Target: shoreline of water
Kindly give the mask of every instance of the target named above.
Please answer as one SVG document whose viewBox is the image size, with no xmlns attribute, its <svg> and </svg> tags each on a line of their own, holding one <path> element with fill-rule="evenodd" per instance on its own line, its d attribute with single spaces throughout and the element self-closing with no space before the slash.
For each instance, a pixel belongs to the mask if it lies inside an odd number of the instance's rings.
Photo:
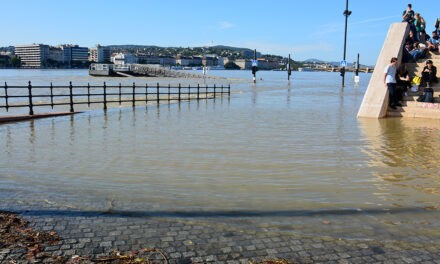
<svg viewBox="0 0 440 264">
<path fill-rule="evenodd" d="M 436 210 L 440 191 L 437 160 L 440 159 L 439 122 L 405 119 L 369 120 L 356 118 L 356 113 L 363 97 L 369 75 L 363 74 L 358 88 L 348 81 L 346 87 L 340 88 L 340 75 L 329 73 L 295 73 L 289 85 L 282 72 L 258 72 L 263 79 L 254 85 L 246 72 L 234 72 L 231 77 L 231 98 L 224 98 L 167 104 L 90 110 L 72 117 L 50 118 L 0 126 L 0 133 L 5 140 L 1 142 L 0 195 L 3 204 L 40 205 L 44 208 L 51 203 L 74 210 L 106 211 L 112 202 L 114 210 L 165 212 L 229 211 L 298 212 L 360 210 L 366 214 L 352 216 L 364 220 L 370 218 L 372 226 L 378 221 L 385 223 L 387 217 L 376 217 L 373 211 L 378 210 L 392 214 L 396 210 L 414 209 L 418 211 Z M 51 75 L 38 76 L 37 81 L 62 80 L 71 72 Z M 89 76 L 75 76 L 73 81 L 82 83 L 90 81 Z M 436 224 L 435 215 L 423 214 L 425 220 Z M 410 218 L 411 212 L 403 212 L 404 217 Z M 429 161 L 429 166 L 420 166 L 424 161 Z"/>
</svg>

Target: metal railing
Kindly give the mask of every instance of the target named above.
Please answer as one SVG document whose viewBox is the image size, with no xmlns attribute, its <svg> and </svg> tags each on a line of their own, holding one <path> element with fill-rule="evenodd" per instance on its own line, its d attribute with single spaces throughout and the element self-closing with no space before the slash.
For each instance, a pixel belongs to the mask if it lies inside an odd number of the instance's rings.
<svg viewBox="0 0 440 264">
<path fill-rule="evenodd" d="M 29 115 L 34 115 L 34 107 L 43 107 L 66 106 L 70 106 L 70 112 L 74 112 L 74 105 L 86 105 L 89 107 L 93 104 L 102 104 L 105 111 L 109 103 L 116 103 L 120 105 L 123 103 L 131 103 L 133 107 L 138 102 L 155 102 L 176 100 L 180 101 L 185 100 L 192 100 L 209 99 L 226 94 L 230 97 L 230 85 L 225 86 L 209 85 L 183 86 L 179 84 L 176 86 L 162 86 L 158 83 L 152 86 L 147 84 L 143 85 L 136 85 L 134 82 L 130 85 L 107 85 L 104 81 L 103 85 L 82 85 L 74 86 L 71 81 L 68 86 L 53 85 L 51 82 L 49 86 L 35 86 L 29 81 L 27 86 L 10 86 L 5 82 L 2 88 L 4 92 L 0 96 L 0 109 L 5 108 L 7 112 L 11 108 L 29 108 Z"/>
</svg>

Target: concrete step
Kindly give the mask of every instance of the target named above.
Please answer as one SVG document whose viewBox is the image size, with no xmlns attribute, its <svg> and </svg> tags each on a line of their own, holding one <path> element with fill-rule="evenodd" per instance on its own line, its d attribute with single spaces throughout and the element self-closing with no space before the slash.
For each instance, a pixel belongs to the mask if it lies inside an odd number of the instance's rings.
<svg viewBox="0 0 440 264">
<path fill-rule="evenodd" d="M 420 94 L 423 94 L 423 92 L 407 92 L 407 95 L 405 96 L 403 96 L 403 101 L 416 101 Z M 434 90 L 434 94 L 433 96 L 435 101 L 436 101 L 440 102 L 440 91 L 436 90 Z"/>
<path fill-rule="evenodd" d="M 425 103 L 414 100 L 415 101 L 402 101 L 402 107 L 405 108 L 415 108 L 420 107 L 424 108 L 425 107 Z M 436 99 L 433 104 L 440 104 L 440 98 L 436 98 Z"/>
<path fill-rule="evenodd" d="M 398 106 L 396 110 L 389 108 L 387 112 L 387 117 L 404 117 L 419 118 L 440 119 L 440 108 L 438 103 L 422 103 L 416 102 L 421 105 L 419 105 L 415 107 L 399 107 Z"/>
</svg>

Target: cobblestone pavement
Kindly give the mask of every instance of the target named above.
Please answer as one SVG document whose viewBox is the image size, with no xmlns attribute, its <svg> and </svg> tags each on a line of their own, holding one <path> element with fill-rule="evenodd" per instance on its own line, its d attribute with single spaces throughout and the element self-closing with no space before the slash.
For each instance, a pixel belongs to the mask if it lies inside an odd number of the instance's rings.
<svg viewBox="0 0 440 264">
<path fill-rule="evenodd" d="M 45 251 L 54 255 L 70 257 L 75 255 L 97 257 L 110 254 L 115 249 L 124 252 L 145 248 L 159 248 L 165 252 L 171 263 L 246 263 L 250 260 L 260 261 L 266 258 L 284 258 L 295 263 L 440 263 L 440 227 L 438 222 L 419 222 L 427 228 L 412 231 L 399 219 L 407 215 L 397 215 L 385 221 L 397 221 L 390 225 L 390 230 L 379 229 L 380 225 L 374 226 L 370 222 L 381 221 L 382 216 L 376 216 L 372 213 L 365 215 L 358 215 L 354 213 L 308 214 L 285 213 L 280 215 L 273 212 L 263 214 L 227 212 L 201 213 L 142 213 L 136 212 L 112 213 L 87 212 L 53 209 L 21 211 L 21 215 L 30 222 L 30 227 L 37 230 L 48 231 L 55 230 L 62 237 L 59 244 L 45 247 Z M 26 252 L 14 250 L 0 250 L 0 263 L 8 263 L 12 258 L 19 263 L 26 263 Z M 436 214 L 436 218 L 440 219 L 438 210 L 426 213 Z M 399 236 L 399 230 L 404 231 L 405 235 Z M 376 219 L 365 224 L 372 217 Z"/>
</svg>

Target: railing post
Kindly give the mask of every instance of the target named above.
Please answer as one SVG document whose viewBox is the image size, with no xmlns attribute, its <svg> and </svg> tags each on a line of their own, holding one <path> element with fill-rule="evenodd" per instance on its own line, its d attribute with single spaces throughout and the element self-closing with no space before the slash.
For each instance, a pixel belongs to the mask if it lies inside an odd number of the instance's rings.
<svg viewBox="0 0 440 264">
<path fill-rule="evenodd" d="M 230 96 L 230 84 L 228 84 L 228 96 Z"/>
<path fill-rule="evenodd" d="M 33 115 L 34 114 L 33 110 L 32 93 L 32 88 L 31 81 L 29 81 L 28 84 L 28 91 L 29 107 L 29 115 Z"/>
<path fill-rule="evenodd" d="M 146 83 L 145 86 L 146 97 L 145 98 L 145 103 L 148 104 L 148 83 Z"/>
<path fill-rule="evenodd" d="M 224 93 L 223 88 L 223 83 L 221 86 L 221 96 L 223 96 L 223 91 Z"/>
<path fill-rule="evenodd" d="M 132 87 L 132 105 L 134 108 L 135 104 L 135 100 L 136 102 L 135 97 L 135 89 L 136 87 L 135 82 L 133 82 Z"/>
<path fill-rule="evenodd" d="M 214 89 L 213 88 L 214 93 L 214 100 L 216 96 L 216 87 L 215 83 L 213 87 Z"/>
<path fill-rule="evenodd" d="M 121 83 L 119 83 L 119 104 L 120 106 L 122 102 L 121 101 Z"/>
<path fill-rule="evenodd" d="M 147 105 L 148 101 L 148 83 L 146 83 L 145 86 L 145 102 Z"/>
<path fill-rule="evenodd" d="M 208 93 L 208 85 L 206 85 L 205 88 L 205 99 L 208 99 L 208 95 L 207 97 Z"/>
<path fill-rule="evenodd" d="M 70 105 L 70 112 L 72 113 L 74 112 L 73 103 L 73 88 L 71 80 L 69 83 L 69 89 Z"/>
<path fill-rule="evenodd" d="M 8 102 L 8 91 L 7 93 L 8 87 L 6 81 L 5 83 L 5 87 L 4 85 L 5 93 L 5 98 L 6 110 L 7 112 L 9 107 Z"/>
<path fill-rule="evenodd" d="M 188 100 L 190 100 L 190 99 L 191 93 L 190 95 L 191 87 L 189 83 L 188 88 Z"/>
<path fill-rule="evenodd" d="M 106 82 L 104 82 L 103 87 L 104 104 L 104 110 L 107 110 L 107 102 L 106 87 Z"/>
<path fill-rule="evenodd" d="M 159 83 L 157 83 L 157 103 L 159 104 L 160 99 L 159 96 Z"/>
<path fill-rule="evenodd" d="M 53 85 L 51 81 L 50 86 L 50 92 L 51 106 L 52 110 L 54 106 L 53 103 Z"/>
<path fill-rule="evenodd" d="M 201 99 L 200 98 L 200 86 L 201 85 L 197 84 L 197 100 Z"/>
<path fill-rule="evenodd" d="M 178 101 L 181 101 L 181 85 L 179 82 L 178 89 Z"/>
<path fill-rule="evenodd" d="M 90 85 L 88 82 L 87 87 L 87 94 L 88 102 L 87 100 L 88 104 L 88 107 L 90 107 Z"/>
<path fill-rule="evenodd" d="M 170 101 L 171 97 L 170 99 L 171 94 L 171 90 L 170 92 L 171 87 L 169 83 L 168 85 L 168 101 Z"/>
</svg>

